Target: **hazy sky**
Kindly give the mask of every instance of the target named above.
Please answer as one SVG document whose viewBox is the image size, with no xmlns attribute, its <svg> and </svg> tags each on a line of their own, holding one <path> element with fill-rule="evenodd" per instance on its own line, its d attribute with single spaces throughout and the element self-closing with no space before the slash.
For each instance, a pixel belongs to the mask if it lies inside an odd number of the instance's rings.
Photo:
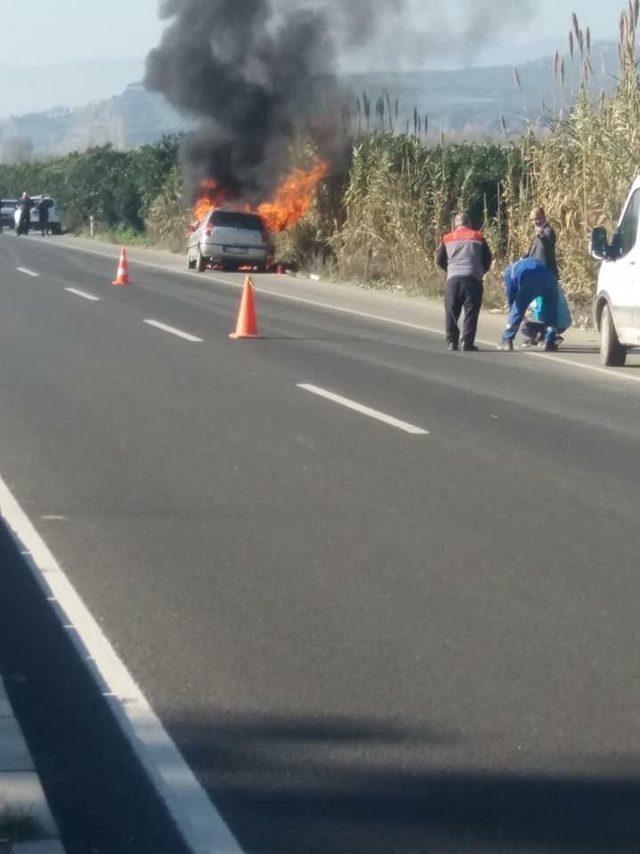
<svg viewBox="0 0 640 854">
<path fill-rule="evenodd" d="M 142 57 L 157 41 L 162 28 L 157 15 L 158 0 L 29 0 L 23 3 L 0 0 L 0 29 L 2 33 L 0 64 L 13 63 L 32 65 L 95 58 Z M 551 44 L 560 47 L 564 46 L 571 12 L 576 11 L 583 24 L 591 25 L 595 40 L 615 37 L 619 12 L 627 4 L 622 0 L 533 0 L 531 5 L 537 10 L 536 14 L 508 36 L 502 34 L 493 49 L 480 55 L 482 62 L 516 62 L 512 54 L 522 46 L 526 58 L 550 48 Z M 452 22 L 456 15 L 456 3 L 451 3 Z M 422 0 L 423 9 L 429 10 L 429 0 Z M 421 23 L 423 27 L 428 19 L 426 12 Z"/>
</svg>

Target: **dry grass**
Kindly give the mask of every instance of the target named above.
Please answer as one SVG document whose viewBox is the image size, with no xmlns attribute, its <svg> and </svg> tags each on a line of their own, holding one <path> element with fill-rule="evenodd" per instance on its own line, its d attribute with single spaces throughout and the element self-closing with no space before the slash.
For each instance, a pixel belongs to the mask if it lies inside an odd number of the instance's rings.
<svg viewBox="0 0 640 854">
<path fill-rule="evenodd" d="M 575 56 L 581 62 L 583 83 L 573 107 L 566 117 L 559 117 L 550 135 L 541 140 L 531 135 L 521 141 L 520 154 L 523 165 L 523 177 L 519 184 L 507 180 L 504 191 L 507 198 L 509 253 L 516 256 L 529 239 L 527 215 L 532 203 L 544 204 L 550 219 L 558 231 L 560 264 L 563 280 L 574 304 L 583 305 L 590 302 L 594 290 L 597 268 L 587 253 L 588 235 L 595 225 L 614 226 L 633 179 L 640 173 L 640 92 L 636 59 L 636 34 L 638 22 L 638 2 L 633 2 L 621 15 L 620 70 L 617 89 L 610 99 L 589 97 L 587 84 L 591 73 L 590 52 L 590 36 L 580 28 L 577 18 L 573 18 L 573 40 L 579 46 Z"/>
<path fill-rule="evenodd" d="M 35 840 L 41 838 L 41 833 L 37 823 L 28 813 L 4 808 L 0 805 L 0 845 Z"/>
</svg>

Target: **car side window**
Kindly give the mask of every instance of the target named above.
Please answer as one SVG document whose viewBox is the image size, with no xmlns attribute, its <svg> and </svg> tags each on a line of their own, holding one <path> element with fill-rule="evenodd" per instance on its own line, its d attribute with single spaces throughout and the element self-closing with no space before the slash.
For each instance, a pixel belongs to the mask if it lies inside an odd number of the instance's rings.
<svg viewBox="0 0 640 854">
<path fill-rule="evenodd" d="M 618 229 L 617 252 L 617 257 L 621 258 L 625 256 L 633 249 L 636 244 L 638 236 L 638 229 L 640 214 L 640 189 L 633 193 Z"/>
</svg>

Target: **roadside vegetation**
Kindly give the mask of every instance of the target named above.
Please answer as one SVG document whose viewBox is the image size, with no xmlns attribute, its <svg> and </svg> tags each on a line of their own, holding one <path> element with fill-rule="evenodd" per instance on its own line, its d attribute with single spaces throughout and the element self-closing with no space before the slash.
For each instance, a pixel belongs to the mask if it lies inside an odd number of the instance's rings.
<svg viewBox="0 0 640 854">
<path fill-rule="evenodd" d="M 41 838 L 41 833 L 38 825 L 32 817 L 26 812 L 19 812 L 7 809 L 3 809 L 0 803 L 0 846 L 16 843 L 37 840 Z"/>
<path fill-rule="evenodd" d="M 416 117 L 412 134 L 393 132 L 392 105 L 381 98 L 375 107 L 377 120 L 362 122 L 362 104 L 372 106 L 366 95 L 358 102 L 357 119 L 345 136 L 351 155 L 345 173 L 328 178 L 320 188 L 314 206 L 300 223 L 278 239 L 278 251 L 284 260 L 371 287 L 401 287 L 408 293 L 436 294 L 442 285 L 433 261 L 437 244 L 455 209 L 468 208 L 476 224 L 483 226 L 498 259 L 488 289 L 489 302 L 501 303 L 500 270 L 526 250 L 530 239 L 529 211 L 533 204 L 543 204 L 559 236 L 559 260 L 564 284 L 574 305 L 586 313 L 595 284 L 596 266 L 587 253 L 588 233 L 596 225 L 613 226 L 632 180 L 640 171 L 640 82 L 636 60 L 636 39 L 640 0 L 630 0 L 620 19 L 618 84 L 611 96 L 593 95 L 590 83 L 593 74 L 591 33 L 573 16 L 568 58 L 556 55 L 551 73 L 559 106 L 546 132 L 526 131 L 518 141 L 509 139 L 503 122 L 503 141 L 490 143 L 430 141 L 427 132 L 428 117 Z M 91 215 L 105 236 L 182 250 L 189 214 L 183 202 L 178 137 L 167 137 L 159 143 L 123 153 L 106 146 L 46 162 L 0 167 L 0 195 L 11 198 L 24 189 L 56 195 L 61 204 L 69 230 L 86 230 Z M 516 71 L 513 85 L 521 85 Z"/>
</svg>

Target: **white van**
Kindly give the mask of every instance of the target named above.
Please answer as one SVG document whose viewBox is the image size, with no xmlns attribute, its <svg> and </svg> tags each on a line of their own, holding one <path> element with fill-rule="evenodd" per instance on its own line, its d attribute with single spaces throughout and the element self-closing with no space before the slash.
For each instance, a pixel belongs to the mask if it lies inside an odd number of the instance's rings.
<svg viewBox="0 0 640 854">
<path fill-rule="evenodd" d="M 640 346 L 640 177 L 635 180 L 610 244 L 605 228 L 596 228 L 591 234 L 591 256 L 602 262 L 599 270 L 597 291 L 594 303 L 594 322 L 600 333 L 601 363 L 607 366 L 624 366 L 628 349 Z"/>
</svg>

